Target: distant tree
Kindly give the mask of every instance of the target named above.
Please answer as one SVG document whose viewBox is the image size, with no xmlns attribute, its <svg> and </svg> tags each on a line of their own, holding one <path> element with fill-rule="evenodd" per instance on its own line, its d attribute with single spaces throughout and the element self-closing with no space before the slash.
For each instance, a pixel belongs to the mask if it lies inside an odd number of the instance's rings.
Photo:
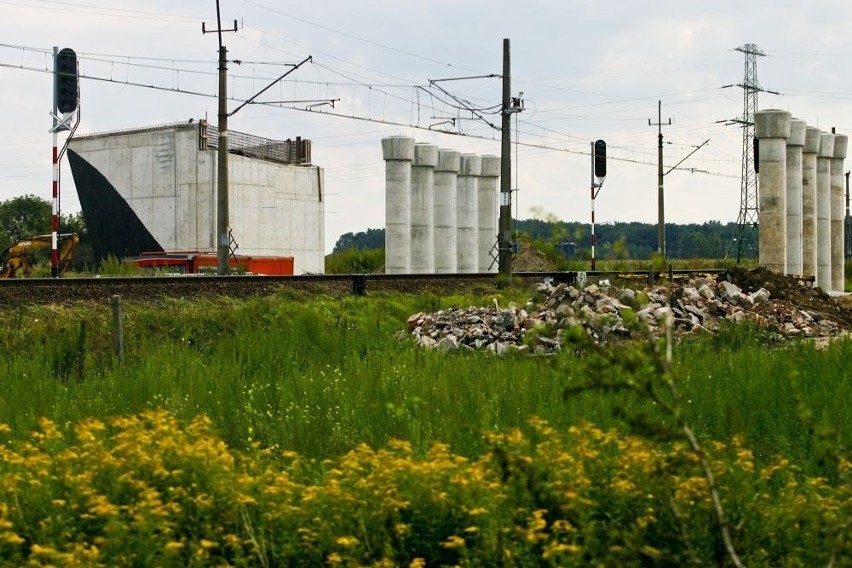
<svg viewBox="0 0 852 568">
<path fill-rule="evenodd" d="M 24 195 L 0 203 L 0 250 L 4 249 L 18 239 L 27 236 L 41 234 L 47 234 L 51 232 L 52 205 L 49 201 L 33 195 Z M 80 270 L 84 268 L 93 266 L 94 259 L 91 246 L 82 213 L 59 216 L 59 233 L 65 233 L 76 232 L 80 238 L 80 243 L 74 253 L 74 259 L 71 265 L 72 270 Z"/>
<path fill-rule="evenodd" d="M 668 257 L 673 259 L 724 258 L 735 228 L 735 223 L 723 224 L 718 221 L 710 221 L 700 224 L 666 224 L 666 247 Z M 599 223 L 595 226 L 597 251 L 599 258 L 628 258 L 642 260 L 649 260 L 657 252 L 657 224 L 634 222 Z M 567 222 L 558 220 L 552 215 L 541 214 L 544 218 L 513 220 L 513 240 L 516 233 L 531 241 L 552 244 L 554 250 L 574 250 L 573 258 L 585 258 L 589 256 L 590 240 L 590 224 L 575 221 Z M 354 248 L 360 251 L 384 248 L 384 229 L 369 229 L 365 232 L 347 233 L 341 236 L 334 247 L 333 255 Z"/>
<path fill-rule="evenodd" d="M 37 234 L 44 234 L 50 231 L 51 223 L 52 206 L 49 202 L 34 195 L 24 195 L 0 203 L 0 239 L 0 243 L 4 243 L 3 248 L 19 237 Z"/>
<path fill-rule="evenodd" d="M 383 249 L 385 245 L 385 229 L 369 229 L 365 232 L 353 233 L 344 233 L 338 240 L 333 250 L 333 254 L 339 253 L 351 249 L 364 250 Z"/>
<path fill-rule="evenodd" d="M 60 233 L 77 233 L 80 238 L 80 242 L 75 251 L 73 259 L 70 268 L 75 271 L 94 270 L 96 264 L 91 243 L 82 213 L 79 212 L 75 214 L 65 215 L 60 215 L 59 224 L 59 229 Z"/>
</svg>

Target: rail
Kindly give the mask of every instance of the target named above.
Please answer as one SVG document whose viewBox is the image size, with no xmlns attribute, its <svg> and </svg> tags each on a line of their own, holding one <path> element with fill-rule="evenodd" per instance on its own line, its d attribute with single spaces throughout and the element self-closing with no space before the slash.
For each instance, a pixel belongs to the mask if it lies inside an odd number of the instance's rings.
<svg viewBox="0 0 852 568">
<path fill-rule="evenodd" d="M 128 298 L 166 296 L 189 298 L 210 295 L 251 296 L 284 289 L 326 293 L 364 295 L 370 291 L 434 292 L 455 291 L 466 286 L 492 286 L 496 289 L 508 283 L 498 275 L 491 273 L 463 273 L 459 274 L 340 274 L 277 276 L 239 275 L 226 276 L 210 275 L 141 277 L 49 278 L 12 279 L 0 281 L 0 305 L 13 305 L 21 302 L 34 303 L 49 303 L 79 300 L 100 300 L 115 293 Z M 571 285 L 599 282 L 603 280 L 636 280 L 651 284 L 667 280 L 674 281 L 699 275 L 716 276 L 725 269 L 694 269 L 690 270 L 653 270 L 538 272 L 522 272 L 514 274 L 508 284 L 530 286 L 540 282 L 565 283 Z"/>
</svg>

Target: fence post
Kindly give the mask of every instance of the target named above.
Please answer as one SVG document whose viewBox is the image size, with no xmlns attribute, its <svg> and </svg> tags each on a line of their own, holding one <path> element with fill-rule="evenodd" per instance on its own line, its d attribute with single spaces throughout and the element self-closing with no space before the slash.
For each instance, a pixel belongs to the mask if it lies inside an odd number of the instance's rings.
<svg viewBox="0 0 852 568">
<path fill-rule="evenodd" d="M 120 295 L 114 295 L 109 299 L 112 307 L 113 335 L 113 347 L 115 355 L 118 357 L 119 362 L 123 364 L 124 360 L 124 350 L 123 331 L 122 314 L 121 299 Z"/>
<path fill-rule="evenodd" d="M 362 274 L 352 274 L 352 290 L 354 295 L 358 296 L 362 296 L 366 294 L 367 280 L 366 275 Z"/>
</svg>

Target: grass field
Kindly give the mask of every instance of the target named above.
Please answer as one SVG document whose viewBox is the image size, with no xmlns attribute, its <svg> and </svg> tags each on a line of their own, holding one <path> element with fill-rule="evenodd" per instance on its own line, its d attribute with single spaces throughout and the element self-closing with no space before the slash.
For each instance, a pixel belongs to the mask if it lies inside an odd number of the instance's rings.
<svg viewBox="0 0 852 568">
<path fill-rule="evenodd" d="M 4 491 L 0 498 L 0 557 L 58 563 L 87 558 L 93 563 L 191 564 L 285 565 L 450 565 L 718 564 L 728 562 L 703 473 L 677 429 L 684 422 L 696 433 L 719 480 L 738 552 L 756 565 L 849 563 L 852 504 L 849 461 L 852 419 L 851 343 L 839 342 L 822 352 L 805 342 L 771 346 L 756 327 L 735 327 L 675 346 L 673 366 L 664 378 L 654 374 L 654 354 L 639 356 L 626 346 L 618 354 L 580 346 L 553 357 L 491 357 L 478 353 L 449 355 L 420 349 L 400 334 L 410 313 L 455 305 L 489 305 L 494 297 L 371 295 L 365 298 L 310 298 L 282 292 L 276 296 L 239 302 L 226 299 L 124 306 L 125 364 L 112 356 L 109 305 L 24 307 L 9 314 L 0 329 L 4 374 L 0 424 L 5 424 Z M 665 412 L 639 388 L 570 390 L 601 378 L 635 386 L 675 380 L 681 396 L 674 400 L 677 413 Z M 36 475 L 47 463 L 80 481 L 56 484 Z M 173 508 L 166 532 L 157 532 L 157 507 Z M 511 290 L 496 296 L 500 304 L 525 300 L 525 293 Z M 372 543 L 350 526 L 358 518 L 376 534 Z M 191 514 L 189 502 L 205 495 L 214 503 Z M 140 487 L 153 488 L 151 508 L 142 506 Z M 469 513 L 480 508 L 491 511 L 473 525 Z M 93 508 L 93 494 L 109 514 L 101 518 Z M 44 529 L 52 514 L 67 527 Z M 280 485 L 288 490 L 271 498 L 269 490 Z M 42 465 L 18 470 L 30 458 Z M 136 485 L 122 485 L 132 469 Z M 160 471 L 147 461 L 158 455 Z"/>
</svg>

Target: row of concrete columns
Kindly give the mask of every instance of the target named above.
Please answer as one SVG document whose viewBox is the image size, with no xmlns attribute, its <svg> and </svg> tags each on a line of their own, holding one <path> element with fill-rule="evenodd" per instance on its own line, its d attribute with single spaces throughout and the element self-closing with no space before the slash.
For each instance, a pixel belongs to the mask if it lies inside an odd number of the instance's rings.
<svg viewBox="0 0 852 568">
<path fill-rule="evenodd" d="M 497 240 L 497 205 L 500 158 L 495 156 L 481 156 L 443 149 L 429 143 L 416 143 L 412 137 L 394 136 L 382 139 L 383 156 L 386 164 L 386 197 L 385 272 L 391 274 L 422 273 L 469 273 L 498 271 L 490 252 Z"/>
<path fill-rule="evenodd" d="M 825 290 L 844 291 L 844 204 L 843 165 L 847 150 L 848 139 L 846 135 L 824 132 L 792 117 L 788 111 L 769 109 L 754 113 L 755 136 L 758 140 L 759 188 L 759 265 L 780 273 L 814 277 L 817 286 Z"/>
</svg>

